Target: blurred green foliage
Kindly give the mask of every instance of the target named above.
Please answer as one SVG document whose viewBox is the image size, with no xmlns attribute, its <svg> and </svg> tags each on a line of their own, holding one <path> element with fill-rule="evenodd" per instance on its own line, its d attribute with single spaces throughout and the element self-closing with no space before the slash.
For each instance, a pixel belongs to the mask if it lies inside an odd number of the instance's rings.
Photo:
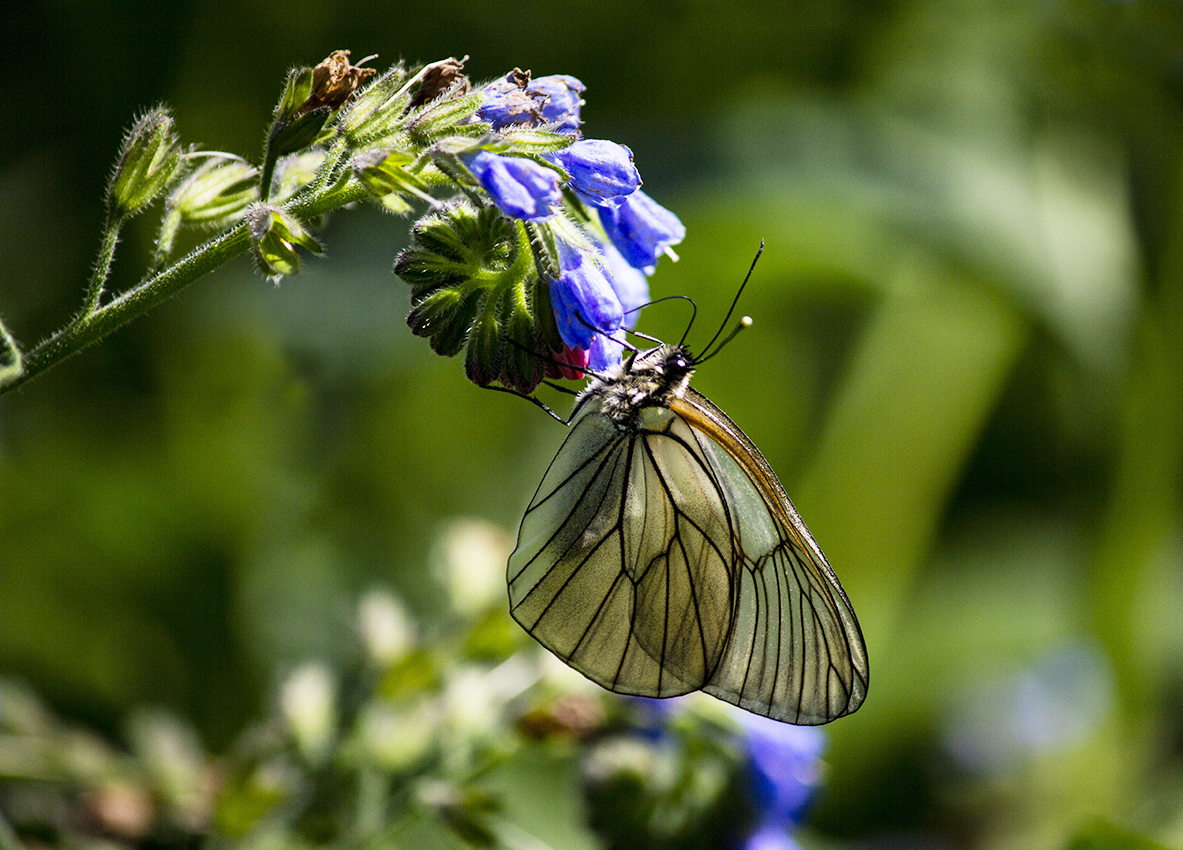
<svg viewBox="0 0 1183 850">
<path fill-rule="evenodd" d="M 423 61 L 467 54 L 477 80 L 517 67 L 578 76 L 588 85 L 585 132 L 631 145 L 649 191 L 688 225 L 679 263 L 658 268 L 653 295 L 690 294 L 700 306 L 691 346 L 710 338 L 762 237 L 768 246 L 741 306 L 757 323 L 697 376 L 696 386 L 728 412 L 766 453 L 846 586 L 866 633 L 874 678 L 865 708 L 830 728 L 828 791 L 811 819 L 817 844 L 1123 847 L 1183 844 L 1183 549 L 1180 536 L 1183 427 L 1183 6 L 1173 0 L 990 0 L 708 4 L 564 3 L 179 3 L 40 4 L 15 11 L 5 28 L 10 101 L 0 179 L 0 314 L 26 347 L 59 325 L 78 306 L 101 221 L 100 195 L 122 132 L 139 108 L 167 100 L 183 140 L 254 156 L 286 69 L 340 48 Z M 275 289 L 240 262 L 0 402 L 0 671 L 44 696 L 71 728 L 120 742 L 143 765 L 147 734 L 131 717 L 185 719 L 194 748 L 235 753 L 294 669 L 312 659 L 332 672 L 358 665 L 355 603 L 375 585 L 388 588 L 439 635 L 447 635 L 455 602 L 431 576 L 444 522 L 475 515 L 511 531 L 564 433 L 530 405 L 468 385 L 458 362 L 439 360 L 406 329 L 407 288 L 389 272 L 407 223 L 366 209 L 333 218 L 319 235 L 328 253 Z M 531 753 L 498 780 L 514 801 L 516 822 L 551 822 L 560 847 L 580 817 L 571 762 Z M 152 223 L 137 221 L 124 232 L 113 288 L 136 281 L 151 252 Z M 683 334 L 686 312 L 665 303 L 645 311 L 640 328 L 668 340 Z M 0 811 L 22 759 L 0 739 Z M 265 784 L 233 797 L 243 820 L 269 807 Z M 11 734 L 14 713 L 19 689 L 0 696 L 0 725 Z M 553 771 L 566 802 L 553 806 L 535 786 Z"/>
</svg>

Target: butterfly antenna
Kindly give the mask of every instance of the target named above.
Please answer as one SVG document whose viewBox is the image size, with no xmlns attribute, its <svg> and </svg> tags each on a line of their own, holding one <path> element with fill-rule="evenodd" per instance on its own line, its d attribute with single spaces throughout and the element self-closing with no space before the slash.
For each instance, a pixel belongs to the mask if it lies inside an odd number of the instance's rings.
<svg viewBox="0 0 1183 850">
<path fill-rule="evenodd" d="M 713 351 L 694 360 L 695 365 L 700 364 L 710 359 L 716 355 L 732 340 L 742 331 L 752 326 L 753 322 L 751 316 L 743 316 L 729 334 L 717 345 Z"/>
<path fill-rule="evenodd" d="M 612 333 L 606 332 L 587 322 L 579 312 L 575 310 L 574 315 L 577 320 L 591 331 L 605 338 L 616 342 L 626 349 L 637 354 L 639 350 L 634 346 L 630 345 L 627 341 L 614 337 Z M 654 338 L 626 329 L 626 333 L 633 333 L 644 338 L 652 340 Z M 599 377 L 596 373 L 590 372 L 586 369 L 582 369 L 586 374 L 590 374 Z M 653 340 L 659 342 L 659 340 Z"/>
<path fill-rule="evenodd" d="M 719 328 L 715 335 L 703 349 L 702 355 L 697 362 L 701 362 L 713 354 L 708 355 L 708 352 L 722 333 L 734 312 L 739 300 L 764 249 L 764 240 L 762 239 L 758 250 L 745 277 L 742 282 L 724 319 L 720 324 Z M 745 325 L 742 321 L 719 347 L 732 339 Z M 750 318 L 748 324 L 750 325 Z"/>
<path fill-rule="evenodd" d="M 638 312 L 642 309 L 665 301 L 676 300 L 683 300 L 691 304 L 692 312 L 690 320 L 679 344 L 683 344 L 693 325 L 697 315 L 697 306 L 695 301 L 688 296 L 681 294 L 676 294 L 654 299 L 625 312 L 625 316 Z M 627 332 L 652 342 L 661 343 L 658 339 L 633 330 L 628 330 Z"/>
<path fill-rule="evenodd" d="M 663 341 L 651 335 L 631 329 L 626 329 L 626 333 L 653 343 L 658 345 L 662 344 Z"/>
</svg>

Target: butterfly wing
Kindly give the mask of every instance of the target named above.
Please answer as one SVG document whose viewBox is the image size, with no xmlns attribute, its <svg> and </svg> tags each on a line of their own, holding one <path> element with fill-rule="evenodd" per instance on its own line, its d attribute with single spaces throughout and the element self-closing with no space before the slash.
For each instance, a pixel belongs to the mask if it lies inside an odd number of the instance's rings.
<svg viewBox="0 0 1183 850">
<path fill-rule="evenodd" d="M 752 712 L 795 724 L 817 725 L 855 711 L 865 698 L 869 682 L 867 654 L 861 630 L 848 599 L 835 574 L 760 451 L 718 407 L 692 389 L 671 407 L 689 424 L 725 495 L 736 532 L 735 608 L 727 647 L 703 690 Z"/>
<path fill-rule="evenodd" d="M 689 389 L 685 398 L 639 411 L 640 427 L 632 431 L 619 430 L 592 399 L 553 461 L 526 512 L 508 570 L 511 615 L 538 641 L 593 681 L 618 693 L 665 698 L 699 689 L 755 713 L 796 724 L 817 725 L 855 711 L 865 697 L 869 680 L 865 643 L 845 592 L 764 457 L 736 425 L 706 398 Z"/>
<path fill-rule="evenodd" d="M 655 697 L 673 696 L 702 688 L 716 674 L 726 646 L 735 607 L 733 530 L 716 473 L 685 421 L 666 408 L 652 407 L 640 411 L 643 428 L 634 432 L 617 429 L 592 399 L 549 468 L 523 519 L 518 544 L 507 566 L 512 616 L 537 640 L 570 665 L 605 688 L 621 693 Z"/>
</svg>

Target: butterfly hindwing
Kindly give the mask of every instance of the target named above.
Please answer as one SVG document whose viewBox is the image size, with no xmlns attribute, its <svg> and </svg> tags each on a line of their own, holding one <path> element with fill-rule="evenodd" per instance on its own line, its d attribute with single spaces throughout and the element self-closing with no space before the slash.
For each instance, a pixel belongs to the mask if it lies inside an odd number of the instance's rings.
<svg viewBox="0 0 1183 850">
<path fill-rule="evenodd" d="M 759 451 L 725 414 L 704 397 L 690 389 L 687 401 L 674 405 L 695 427 L 693 431 L 727 495 L 726 501 L 737 529 L 736 610 L 728 648 L 704 691 L 752 712 L 796 724 L 811 725 L 824 723 L 854 711 L 864 699 L 869 679 L 864 641 L 852 608 L 831 568 Z"/>
</svg>

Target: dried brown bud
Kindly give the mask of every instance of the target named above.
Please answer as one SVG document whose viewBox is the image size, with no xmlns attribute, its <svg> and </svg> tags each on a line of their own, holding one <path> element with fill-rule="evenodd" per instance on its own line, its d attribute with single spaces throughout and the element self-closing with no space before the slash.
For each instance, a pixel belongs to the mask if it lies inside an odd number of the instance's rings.
<svg viewBox="0 0 1183 850">
<path fill-rule="evenodd" d="M 350 50 L 336 50 L 313 69 L 312 90 L 310 95 L 297 112 L 297 116 L 321 108 L 337 109 L 360 87 L 365 80 L 376 74 L 376 69 L 352 66 L 348 60 Z"/>
<path fill-rule="evenodd" d="M 471 88 L 471 82 L 461 73 L 468 56 L 461 59 L 451 58 L 432 64 L 425 69 L 418 89 L 410 103 L 411 108 L 420 106 L 434 99 L 457 83 L 461 86 L 457 94 L 466 94 Z"/>
</svg>

